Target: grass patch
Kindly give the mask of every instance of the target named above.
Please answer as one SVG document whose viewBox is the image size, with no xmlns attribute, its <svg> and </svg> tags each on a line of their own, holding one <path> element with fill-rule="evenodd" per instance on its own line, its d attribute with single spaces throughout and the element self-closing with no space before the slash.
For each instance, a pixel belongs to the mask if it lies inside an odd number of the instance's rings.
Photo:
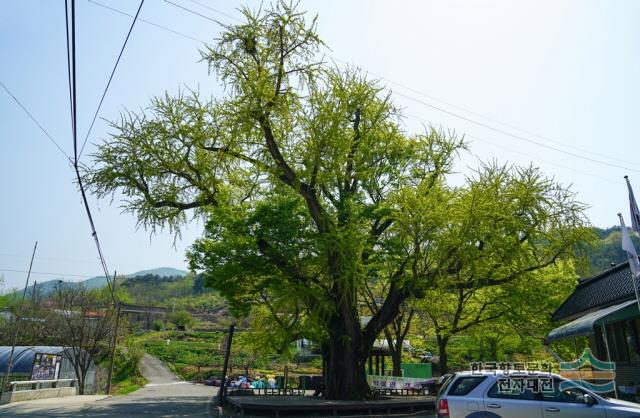
<svg viewBox="0 0 640 418">
<path fill-rule="evenodd" d="M 144 377 L 140 376 L 130 376 L 125 379 L 115 384 L 112 390 L 113 394 L 118 396 L 125 395 L 136 391 L 145 385 L 148 381 Z"/>
<path fill-rule="evenodd" d="M 111 394 L 118 395 L 125 395 L 135 391 L 145 385 L 148 381 L 140 374 L 138 365 L 144 353 L 143 349 L 131 338 L 126 341 L 125 345 L 117 347 L 114 364 L 114 370 L 112 382 Z"/>
</svg>

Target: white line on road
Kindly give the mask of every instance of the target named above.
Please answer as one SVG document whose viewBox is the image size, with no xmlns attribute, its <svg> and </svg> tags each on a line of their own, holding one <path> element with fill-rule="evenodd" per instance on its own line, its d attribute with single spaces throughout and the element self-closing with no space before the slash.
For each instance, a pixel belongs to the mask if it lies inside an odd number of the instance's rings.
<svg viewBox="0 0 640 418">
<path fill-rule="evenodd" d="M 173 385 L 188 384 L 192 385 L 195 383 L 181 381 L 180 382 L 160 383 L 151 383 L 144 386 L 145 387 L 149 387 L 164 386 Z"/>
</svg>

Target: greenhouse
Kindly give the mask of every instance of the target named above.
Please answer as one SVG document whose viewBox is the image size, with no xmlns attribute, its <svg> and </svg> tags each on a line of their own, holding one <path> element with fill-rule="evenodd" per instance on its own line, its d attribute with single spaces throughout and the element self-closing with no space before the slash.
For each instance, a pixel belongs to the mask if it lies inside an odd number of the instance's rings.
<svg viewBox="0 0 640 418">
<path fill-rule="evenodd" d="M 70 359 L 71 355 L 64 355 L 69 348 L 58 346 L 16 346 L 14 351 L 12 365 L 10 375 L 8 381 L 37 380 L 77 379 L 72 363 Z M 0 346 L 0 382 L 4 381 L 11 353 L 11 346 Z M 92 394 L 96 392 L 96 365 L 92 362 L 85 380 L 85 394 Z"/>
</svg>

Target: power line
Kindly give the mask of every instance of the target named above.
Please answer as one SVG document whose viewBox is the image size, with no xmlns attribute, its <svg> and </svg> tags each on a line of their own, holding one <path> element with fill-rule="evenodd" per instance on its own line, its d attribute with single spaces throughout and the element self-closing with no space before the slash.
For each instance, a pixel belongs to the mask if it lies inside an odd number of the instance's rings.
<svg viewBox="0 0 640 418">
<path fill-rule="evenodd" d="M 77 132 L 77 102 L 76 61 L 76 44 L 75 21 L 75 0 L 71 0 L 71 48 L 70 52 L 71 60 L 66 63 L 70 66 L 68 73 L 71 78 L 69 86 L 72 91 L 72 134 L 74 155 L 73 166 L 83 202 L 99 257 L 100 263 L 104 272 L 113 302 L 117 307 L 118 305 L 111 282 L 106 262 L 100 244 L 97 233 L 80 173 L 79 168 Z M 65 1 L 65 12 L 67 17 L 66 21 L 68 22 L 68 9 L 66 0 Z M 66 42 L 69 43 L 68 37 Z"/>
<path fill-rule="evenodd" d="M 142 18 L 138 18 L 138 22 L 139 21 L 179 36 L 187 39 L 201 43 L 208 43 L 205 41 L 172 29 L 168 27 L 159 24 Z M 135 16 L 115 8 L 109 6 L 94 0 L 86 0 L 93 4 L 104 8 L 112 11 L 119 14 L 133 18 Z"/>
<path fill-rule="evenodd" d="M 35 271 L 31 271 L 31 274 L 47 275 L 58 276 L 63 276 L 78 277 L 85 278 L 92 277 L 92 275 L 85 275 L 66 273 L 41 272 Z M 0 271 L 8 272 L 23 273 L 28 273 L 28 271 L 24 270 L 10 269 L 0 268 Z"/>
<path fill-rule="evenodd" d="M 73 259 L 68 259 L 49 257 L 44 257 L 38 256 L 38 260 L 44 260 L 60 262 L 71 263 L 100 264 L 96 261 L 83 260 Z M 28 256 L 16 254 L 8 253 L 0 253 L 0 257 L 5 257 L 20 258 L 25 259 L 29 258 Z"/>
<path fill-rule="evenodd" d="M 45 135 L 56 147 L 67 159 L 71 163 L 71 158 L 60 146 L 53 138 L 45 129 L 33 115 L 20 101 L 7 87 L 5 84 L 0 81 L 0 84 L 7 93 L 22 109 L 29 117 L 39 128 Z"/>
<path fill-rule="evenodd" d="M 640 170 L 627 167 L 616 164 L 610 163 L 567 151 L 515 134 L 491 126 L 474 120 L 434 105 L 419 99 L 404 94 L 402 93 L 394 92 L 392 93 L 415 102 L 468 122 L 519 140 L 529 143 L 574 157 L 595 163 L 636 172 L 640 172 Z"/>
<path fill-rule="evenodd" d="M 507 151 L 525 156 L 531 159 L 531 161 L 541 161 L 551 165 L 569 170 L 581 174 L 590 176 L 614 184 L 619 184 L 619 181 L 600 176 L 596 174 L 583 171 L 548 160 L 537 157 L 534 157 L 527 153 L 509 148 L 502 145 L 477 136 L 465 133 L 465 136 L 490 145 Z M 425 123 L 429 123 L 427 120 L 411 114 L 403 113 L 406 116 Z M 474 153 L 473 154 L 478 160 L 482 160 Z"/>
<path fill-rule="evenodd" d="M 472 119 L 424 101 L 402 93 L 395 91 L 393 93 L 443 113 L 448 114 L 457 118 L 482 127 L 532 144 L 594 163 L 635 172 L 640 172 L 639 170 L 585 156 L 536 141 Z M 524 132 L 528 132 L 514 126 L 487 117 L 433 97 L 412 88 L 406 86 L 364 69 L 366 71 L 375 76 L 424 96 L 464 111 L 512 128 Z M 208 20 L 220 23 L 214 19 L 168 0 L 163 0 L 167 3 Z M 563 146 L 615 160 L 627 162 L 619 159 L 572 146 L 563 144 Z M 237 20 L 240 20 L 216 9 L 207 6 L 195 0 L 189 0 L 195 3 L 207 8 L 215 12 Z M 345 61 L 329 55 L 334 60 L 347 64 Z M 547 138 L 541 137 L 547 141 L 561 143 Z M 539 136 L 534 134 L 529 133 L 530 135 Z M 94 0 L 87 0 L 94 3 Z M 572 169 L 577 172 L 579 170 Z M 608 179 L 605 181 L 612 181 Z"/>
<path fill-rule="evenodd" d="M 70 38 L 69 29 L 69 19 L 67 11 L 68 9 L 68 0 L 65 0 L 65 21 L 66 43 L 67 64 L 68 86 L 69 96 L 70 114 L 72 129 L 72 133 L 75 129 L 75 121 L 73 116 L 74 112 L 74 104 L 72 95 L 71 76 L 71 70 L 70 61 L 71 57 L 70 52 L 70 46 L 69 42 Z"/>
<path fill-rule="evenodd" d="M 455 117 L 502 134 L 552 150 L 595 163 L 637 172 L 640 172 L 639 170 L 580 155 L 574 152 L 564 150 L 503 130 L 458 114 L 429 103 L 398 92 L 392 92 L 395 94 Z M 444 104 L 494 122 L 545 140 L 554 143 L 573 149 L 610 159 L 626 163 L 635 164 L 632 162 L 603 154 L 580 148 L 547 138 L 527 131 L 512 125 L 485 116 L 479 113 L 471 111 L 443 100 L 439 99 L 415 89 L 389 79 L 385 77 L 358 66 L 356 67 L 382 79 L 418 94 Z M 176 4 L 168 0 L 163 0 L 166 2 L 182 9 L 209 20 L 216 22 L 216 20 L 187 8 Z M 206 8 L 215 12 L 239 21 L 239 19 L 194 0 L 189 0 Z M 348 65 L 347 62 L 336 57 L 328 55 L 332 59 Z"/>
<path fill-rule="evenodd" d="M 531 155 L 521 151 L 515 150 L 493 142 L 470 134 L 464 134 L 467 136 L 474 139 L 485 143 L 495 147 L 503 149 L 510 152 L 523 155 L 529 158 L 533 161 L 541 161 L 551 165 L 566 169 L 580 174 L 585 175 L 605 181 L 619 186 L 620 182 L 615 180 L 577 169 L 554 162 L 536 157 L 531 156 Z"/>
<path fill-rule="evenodd" d="M 191 2 L 201 6 L 205 8 L 227 17 L 233 20 L 240 22 L 242 22 L 242 20 L 232 15 L 231 15 L 219 10 L 205 4 L 196 0 L 190 0 Z"/>
<path fill-rule="evenodd" d="M 144 2 L 144 0 L 141 0 L 140 4 L 134 17 L 121 49 L 112 71 L 99 103 L 97 108 L 95 112 L 91 123 L 79 153 L 78 158 L 80 158 L 93 127 L 108 90 L 113 78 L 130 36 L 138 17 Z"/>
<path fill-rule="evenodd" d="M 188 8 L 175 3 L 169 0 L 162 0 L 165 2 L 176 7 L 188 12 L 218 24 L 222 23 L 217 20 L 205 15 Z"/>
<path fill-rule="evenodd" d="M 573 145 L 569 145 L 563 142 L 555 140 L 545 136 L 526 130 L 514 125 L 487 116 L 433 96 L 411 87 L 388 78 L 382 75 L 375 73 L 356 64 L 352 64 L 357 68 L 366 72 L 378 78 L 419 95 L 456 109 L 498 124 L 540 139 L 566 147 L 572 148 L 579 151 L 628 164 L 635 164 L 635 162 L 600 153 Z M 344 65 L 350 65 L 350 63 L 334 56 L 327 54 L 333 60 L 340 62 Z"/>
</svg>

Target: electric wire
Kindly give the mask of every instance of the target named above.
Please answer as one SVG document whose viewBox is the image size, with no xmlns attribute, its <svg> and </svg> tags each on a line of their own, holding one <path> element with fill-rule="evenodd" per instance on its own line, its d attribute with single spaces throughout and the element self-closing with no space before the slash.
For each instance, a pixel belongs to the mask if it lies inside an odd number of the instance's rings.
<svg viewBox="0 0 640 418">
<path fill-rule="evenodd" d="M 515 134 L 509 132 L 466 117 L 434 105 L 424 101 L 407 95 L 402 93 L 394 92 L 392 93 L 396 95 L 407 99 L 428 107 L 432 108 L 441 112 L 473 124 L 502 134 L 526 142 L 548 149 L 598 164 L 605 165 L 611 167 L 623 169 L 640 173 L 640 169 L 635 169 L 599 160 L 578 154 L 570 151 L 566 151 L 550 145 L 544 144 L 540 142 Z"/>
<path fill-rule="evenodd" d="M 523 137 L 476 121 L 454 113 L 442 108 L 401 93 L 394 91 L 393 93 L 429 107 L 441 112 L 449 114 L 455 117 L 508 136 L 540 146 L 551 150 L 569 155 L 575 158 L 583 159 L 591 162 L 632 171 L 640 171 L 631 168 L 602 161 L 564 150 Z M 494 122 L 546 140 L 552 142 L 584 152 L 623 162 L 628 162 L 628 161 L 562 143 L 527 131 L 517 127 L 488 117 L 434 97 L 432 96 L 364 69 L 362 69 L 377 77 L 383 79 L 391 83 L 454 108 L 464 111 Z M 593 177 L 609 182 L 614 182 L 613 180 L 578 170 L 572 167 L 566 166 L 536 157 L 534 158 L 527 154 L 520 151 L 511 150 L 499 145 L 492 143 L 492 145 L 527 156 L 532 159 L 541 161 L 582 174 L 587 174 Z M 163 0 L 167 3 L 174 6 L 211 21 L 217 22 L 216 20 L 187 8 L 176 4 L 167 0 Z M 215 12 L 233 19 L 239 21 L 239 19 L 213 8 L 195 0 L 190 1 Z M 181 36 L 200 42 L 202 41 L 191 37 L 175 30 L 163 27 L 160 28 Z M 87 0 L 93 3 L 105 7 L 119 13 L 123 12 L 103 5 L 93 0 Z M 329 57 L 344 64 L 348 64 L 347 62 L 333 56 Z M 490 141 L 474 137 L 476 139 L 482 142 L 490 143 Z M 147 22 L 154 25 L 156 25 L 152 22 Z M 467 136 L 472 137 L 468 133 Z"/>
<path fill-rule="evenodd" d="M 141 0 L 139 6 L 131 24 L 112 71 L 108 80 L 97 108 L 94 114 L 93 118 L 80 150 L 78 157 L 79 159 L 82 155 L 83 151 L 94 125 L 109 88 L 112 81 L 129 39 L 136 22 L 140 13 L 142 7 L 144 3 L 144 0 Z"/>
<path fill-rule="evenodd" d="M 465 132 L 464 136 L 504 150 L 513 153 L 522 155 L 529 158 L 532 161 L 540 161 L 561 168 L 602 180 L 614 184 L 619 184 L 620 182 L 615 180 L 584 171 L 552 161 L 533 156 L 525 152 L 512 149 L 503 145 L 497 143 Z M 417 116 L 411 114 L 403 113 L 404 116 L 411 118 L 424 123 L 429 123 L 429 121 Z M 477 154 L 473 153 L 474 156 L 480 161 L 482 161 Z"/>
<path fill-rule="evenodd" d="M 33 115 L 21 102 L 8 88 L 1 80 L 0 84 L 7 93 L 18 105 L 37 126 L 54 145 L 66 158 L 71 163 L 71 158 L 61 147 L 42 125 Z"/>
<path fill-rule="evenodd" d="M 71 122 L 72 128 L 72 133 L 75 128 L 75 121 L 73 117 L 74 108 L 74 104 L 72 95 L 71 76 L 71 70 L 70 61 L 71 57 L 70 52 L 70 48 L 69 19 L 67 11 L 68 9 L 68 0 L 65 0 L 65 22 L 66 42 L 67 64 L 68 86 L 69 95 L 70 113 Z"/>
<path fill-rule="evenodd" d="M 190 13 L 198 16 L 218 24 L 222 23 L 215 19 L 188 8 L 181 5 L 175 3 L 169 0 L 163 0 L 164 2 L 174 6 Z"/>
<path fill-rule="evenodd" d="M 31 274 L 46 275 L 56 276 L 60 276 L 65 277 L 63 276 L 75 277 L 88 278 L 92 276 L 93 275 L 86 274 L 86 275 L 67 273 L 61 273 L 47 272 L 31 271 Z M 24 270 L 14 269 L 10 269 L 0 268 L 0 271 L 8 272 L 23 273 L 28 273 L 28 271 Z"/>
<path fill-rule="evenodd" d="M 407 99 L 462 120 L 507 136 L 523 141 L 557 152 L 562 153 L 580 159 L 594 163 L 640 173 L 640 170 L 605 161 L 600 160 L 579 154 L 575 152 L 565 150 L 528 138 L 513 133 L 470 118 L 432 104 L 420 99 L 395 91 L 391 92 L 396 95 Z M 168 0 L 162 0 L 167 3 L 205 19 L 218 23 L 218 21 L 210 17 Z M 585 152 L 601 156 L 610 159 L 630 163 L 631 162 L 602 154 L 596 153 L 592 151 L 582 150 Z M 575 150 L 579 150 L 576 146 L 564 144 L 560 142 L 547 139 L 549 141 L 554 142 Z M 398 83 L 370 72 L 358 66 L 357 67 L 389 82 L 399 85 Z M 203 6 L 217 13 L 223 13 L 216 9 L 207 6 Z M 345 61 L 329 55 L 330 58 L 345 63 Z M 189 0 L 195 3 L 202 5 L 201 3 L 194 0 Z M 491 119 L 478 114 L 476 114 L 486 119 Z M 431 97 L 423 93 L 419 94 L 429 97 Z M 498 123 L 508 126 L 508 125 L 498 121 Z M 521 128 L 515 128 L 517 129 L 524 132 Z M 419 90 L 412 89 L 414 92 Z M 462 110 L 463 108 L 455 106 Z M 224 13 L 225 17 L 228 14 Z M 441 101 L 442 102 L 448 104 L 447 102 Z"/>
<path fill-rule="evenodd" d="M 94 260 L 94 261 L 74 259 L 70 259 L 53 257 L 46 257 L 38 256 L 38 260 L 44 260 L 60 262 L 67 263 L 74 263 L 95 264 L 99 264 L 99 262 Z M 28 259 L 29 256 L 11 253 L 0 253 L 0 257 L 8 257 L 15 258 Z"/>
<path fill-rule="evenodd" d="M 572 145 L 526 130 L 515 125 L 498 120 L 494 118 L 490 117 L 436 97 L 381 75 L 364 68 L 356 64 L 351 64 L 346 61 L 331 55 L 327 54 L 333 60 L 341 63 L 345 66 L 352 65 L 359 69 L 380 79 L 424 97 L 433 100 L 450 107 L 467 113 L 526 134 L 558 145 L 570 148 L 586 153 L 628 164 L 635 164 L 635 162 L 608 155 Z"/>
<path fill-rule="evenodd" d="M 197 42 L 206 44 L 207 42 L 203 40 L 197 38 L 180 32 L 172 29 L 168 27 L 142 18 L 138 18 L 138 21 L 163 30 L 187 39 Z M 119 14 L 133 18 L 135 16 L 128 13 L 115 8 L 109 6 L 94 0 L 87 0 L 88 2 L 106 9 L 110 10 Z"/>
<path fill-rule="evenodd" d="M 70 77 L 70 81 L 69 85 L 72 91 L 72 133 L 74 156 L 73 165 L 85 210 L 88 218 L 101 265 L 104 272 L 109 290 L 115 306 L 118 306 L 107 265 L 98 237 L 94 222 L 89 205 L 79 168 L 77 130 L 77 94 L 76 59 L 75 0 L 71 0 L 71 45 L 70 56 L 71 60 L 67 64 L 71 66 L 68 72 Z M 65 14 L 69 13 L 66 3 L 65 4 Z M 66 42 L 69 43 L 69 38 Z"/>
<path fill-rule="evenodd" d="M 225 12 L 219 10 L 201 2 L 196 0 L 189 0 L 193 3 L 222 15 L 236 21 L 241 22 L 242 22 L 242 20 L 236 17 Z"/>
<path fill-rule="evenodd" d="M 487 144 L 507 151 L 513 153 L 519 154 L 529 158 L 533 161 L 540 161 L 557 167 L 566 169 L 577 173 L 582 175 L 586 175 L 603 181 L 618 185 L 621 183 L 615 180 L 584 171 L 548 160 L 537 157 L 534 157 L 528 153 L 512 149 L 486 139 L 475 136 L 467 133 L 465 136 Z"/>
</svg>

